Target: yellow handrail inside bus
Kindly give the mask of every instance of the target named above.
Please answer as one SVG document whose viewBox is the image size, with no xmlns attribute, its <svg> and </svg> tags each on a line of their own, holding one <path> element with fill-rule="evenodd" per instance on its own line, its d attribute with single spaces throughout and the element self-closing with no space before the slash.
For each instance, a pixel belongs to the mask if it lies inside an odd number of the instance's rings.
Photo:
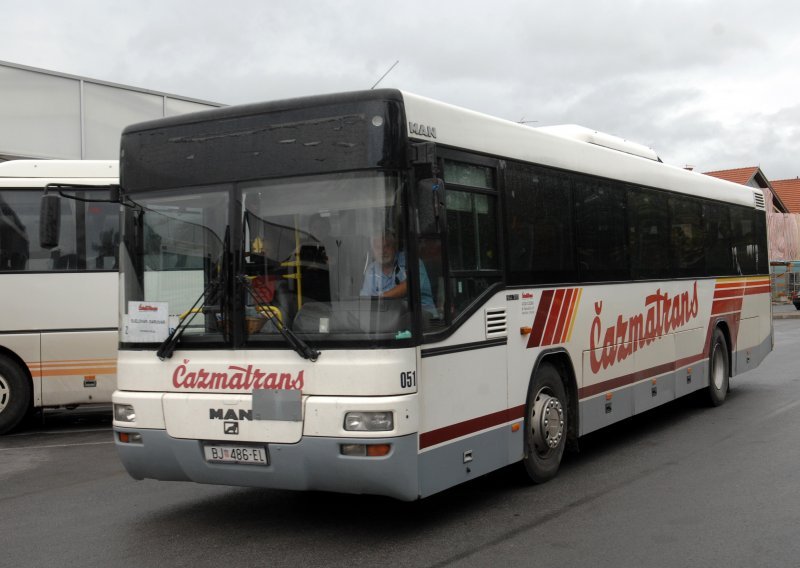
<svg viewBox="0 0 800 568">
<path fill-rule="evenodd" d="M 203 309 L 202 307 L 200 308 L 196 308 L 188 310 L 184 312 L 179 316 L 179 320 L 181 320 L 181 321 L 191 314 L 194 313 L 202 313 Z"/>
<path fill-rule="evenodd" d="M 283 323 L 282 312 L 278 307 L 269 305 L 260 305 L 256 307 L 256 311 L 262 313 L 268 320 L 271 319 L 270 313 L 274 318 L 275 316 L 282 325 Z"/>
</svg>

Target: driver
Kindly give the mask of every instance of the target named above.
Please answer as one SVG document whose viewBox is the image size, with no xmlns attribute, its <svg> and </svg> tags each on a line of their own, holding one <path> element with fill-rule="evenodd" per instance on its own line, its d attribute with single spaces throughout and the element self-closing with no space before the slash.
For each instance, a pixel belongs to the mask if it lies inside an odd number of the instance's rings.
<svg viewBox="0 0 800 568">
<path fill-rule="evenodd" d="M 360 295 L 365 296 L 392 298 L 401 298 L 407 296 L 408 289 L 405 252 L 397 252 L 397 240 L 395 235 L 390 229 L 385 232 L 374 236 L 371 241 L 371 249 L 374 260 L 367 266 Z M 424 266 L 421 261 L 419 266 L 421 302 L 422 308 L 434 317 L 438 317 L 438 313 L 433 300 L 431 284 Z"/>
</svg>

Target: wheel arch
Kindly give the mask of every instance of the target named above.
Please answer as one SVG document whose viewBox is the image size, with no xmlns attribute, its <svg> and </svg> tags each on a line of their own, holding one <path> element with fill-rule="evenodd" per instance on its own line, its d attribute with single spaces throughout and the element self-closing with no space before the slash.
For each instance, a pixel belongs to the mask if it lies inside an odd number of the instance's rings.
<svg viewBox="0 0 800 568">
<path fill-rule="evenodd" d="M 567 439 L 568 443 L 573 444 L 577 441 L 579 430 L 578 393 L 577 379 L 572 361 L 566 349 L 562 348 L 546 349 L 539 353 L 534 365 L 530 378 L 532 382 L 541 365 L 545 362 L 552 364 L 558 371 L 565 388 L 568 399 L 568 415 L 569 419 L 568 424 Z"/>
<path fill-rule="evenodd" d="M 17 353 L 7 348 L 0 345 L 0 356 L 3 356 L 9 359 L 20 368 L 30 384 L 33 390 L 33 378 L 28 366 Z M 31 401 L 32 405 L 33 401 Z"/>
<path fill-rule="evenodd" d="M 734 366 L 733 355 L 734 347 L 732 341 L 730 326 L 728 322 L 725 318 L 721 318 L 715 321 L 709 337 L 709 341 L 706 350 L 709 354 L 714 340 L 714 332 L 717 328 L 721 331 L 727 344 L 728 374 L 729 379 L 734 376 Z"/>
<path fill-rule="evenodd" d="M 12 406 L 19 393 L 14 394 L 13 386 L 10 387 L 11 399 L 8 406 L 3 409 L 0 425 L 0 433 L 4 434 L 16 428 L 36 407 L 36 395 L 34 382 L 29 368 L 18 354 L 4 346 L 0 346 L 0 358 L 3 362 L 3 367 L 10 368 L 11 375 L 7 377 L 10 386 L 16 381 L 22 381 L 22 388 L 27 390 L 28 402 L 24 405 L 18 404 L 16 408 Z"/>
</svg>

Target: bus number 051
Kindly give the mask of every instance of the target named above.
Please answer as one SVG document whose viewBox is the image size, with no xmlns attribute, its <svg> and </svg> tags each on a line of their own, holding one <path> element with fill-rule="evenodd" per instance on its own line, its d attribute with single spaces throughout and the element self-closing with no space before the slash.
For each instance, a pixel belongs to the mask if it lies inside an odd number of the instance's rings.
<svg viewBox="0 0 800 568">
<path fill-rule="evenodd" d="M 411 388 L 416 387 L 416 371 L 410 371 L 408 372 L 402 372 L 400 376 L 401 388 Z"/>
</svg>

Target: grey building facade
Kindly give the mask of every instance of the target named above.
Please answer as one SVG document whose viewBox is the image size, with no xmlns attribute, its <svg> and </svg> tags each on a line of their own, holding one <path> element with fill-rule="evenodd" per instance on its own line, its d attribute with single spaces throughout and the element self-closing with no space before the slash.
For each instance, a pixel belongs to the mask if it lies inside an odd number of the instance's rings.
<svg viewBox="0 0 800 568">
<path fill-rule="evenodd" d="M 58 159 L 118 159 L 119 139 L 123 127 L 136 122 L 224 106 L 216 103 L 86 78 L 0 61 L 0 161 L 23 158 Z"/>
</svg>

